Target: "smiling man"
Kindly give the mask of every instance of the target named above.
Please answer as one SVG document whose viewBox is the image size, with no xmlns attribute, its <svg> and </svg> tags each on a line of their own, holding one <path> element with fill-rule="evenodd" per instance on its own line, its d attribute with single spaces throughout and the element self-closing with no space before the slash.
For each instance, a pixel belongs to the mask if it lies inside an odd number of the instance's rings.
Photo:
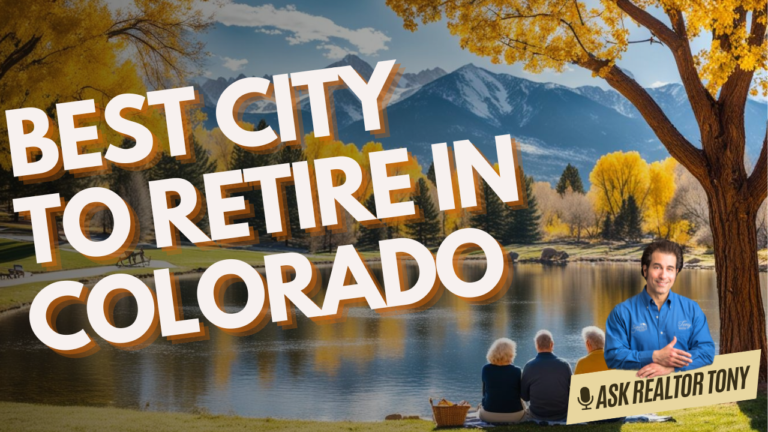
<svg viewBox="0 0 768 432">
<path fill-rule="evenodd" d="M 712 364 L 714 357 L 714 344 L 709 331 L 706 317 L 697 303 L 671 291 L 675 281 L 683 266 L 683 255 L 681 247 L 676 243 L 664 240 L 651 243 L 645 250 L 641 260 L 641 272 L 646 281 L 646 285 L 642 292 L 616 306 L 607 319 L 606 330 L 605 360 L 609 368 L 638 370 L 637 376 L 648 378 L 664 375 L 674 372 L 694 369 Z"/>
</svg>

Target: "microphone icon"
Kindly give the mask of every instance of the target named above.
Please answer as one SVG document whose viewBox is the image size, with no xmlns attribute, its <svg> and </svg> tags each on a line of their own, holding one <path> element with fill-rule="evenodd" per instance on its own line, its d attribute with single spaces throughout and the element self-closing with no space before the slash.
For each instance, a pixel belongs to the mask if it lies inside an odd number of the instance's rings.
<svg viewBox="0 0 768 432">
<path fill-rule="evenodd" d="M 583 410 L 587 410 L 592 409 L 588 407 L 594 401 L 594 397 L 591 397 L 589 388 L 585 387 L 581 387 L 580 393 L 581 397 L 577 399 L 580 405 L 584 406 Z M 583 402 L 581 401 L 589 400 L 589 402 Z"/>
</svg>

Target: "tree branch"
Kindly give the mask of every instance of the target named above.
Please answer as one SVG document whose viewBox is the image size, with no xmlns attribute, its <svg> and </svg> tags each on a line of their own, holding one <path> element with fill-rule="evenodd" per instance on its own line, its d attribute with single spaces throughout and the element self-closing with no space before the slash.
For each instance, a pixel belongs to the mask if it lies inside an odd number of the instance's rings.
<svg viewBox="0 0 768 432">
<path fill-rule="evenodd" d="M 701 182 L 707 181 L 707 165 L 702 151 L 693 146 L 675 127 L 655 101 L 646 90 L 615 65 L 611 65 L 607 74 L 603 74 L 607 83 L 626 98 L 635 106 L 662 143 L 673 157 L 679 162 Z M 609 66 L 609 62 L 593 59 L 588 59 L 578 64 L 596 73 Z"/>
<path fill-rule="evenodd" d="M 702 137 L 702 145 L 706 153 L 711 143 L 705 139 L 706 134 L 703 129 L 717 127 L 718 123 L 713 98 L 703 84 L 696 68 L 691 50 L 684 17 L 681 11 L 669 10 L 667 14 L 679 39 L 676 45 L 670 47 L 678 68 L 679 73 L 689 99 L 690 104 L 699 126 Z M 709 136 L 718 134 L 714 133 Z"/>
<path fill-rule="evenodd" d="M 746 101 L 755 71 L 746 71 L 737 66 L 725 83 L 722 88 L 717 101 L 722 105 L 724 114 L 743 125 L 743 117 Z M 752 11 L 751 28 L 748 43 L 751 46 L 760 46 L 766 35 L 766 24 L 759 22 L 759 18 L 766 15 L 764 10 Z M 741 15 L 739 26 L 746 26 L 746 10 Z M 728 41 L 728 49 L 730 49 L 730 41 Z"/>
<path fill-rule="evenodd" d="M 19 46 L 6 57 L 0 64 L 0 82 L 8 71 L 32 53 L 41 39 L 41 36 L 32 36 L 29 40 L 20 46 Z"/>
<path fill-rule="evenodd" d="M 679 41 L 679 36 L 662 22 L 643 9 L 637 6 L 629 0 L 616 0 L 616 5 L 631 17 L 635 21 L 649 30 L 668 46 L 676 46 Z"/>
<path fill-rule="evenodd" d="M 768 194 L 768 162 L 767 158 L 768 134 L 768 129 L 763 142 L 762 148 L 754 169 L 747 181 L 748 191 L 751 197 L 751 202 L 754 209 L 757 210 Z"/>
<path fill-rule="evenodd" d="M 665 44 L 669 47 L 675 59 L 679 72 L 693 111 L 700 128 L 717 127 L 717 119 L 713 105 L 714 101 L 712 97 L 703 85 L 696 69 L 688 40 L 683 16 L 681 12 L 671 10 L 667 12 L 674 29 L 672 29 L 643 9 L 628 0 L 616 0 L 616 5 L 637 22 L 648 29 Z M 702 139 L 705 150 L 710 143 Z M 706 133 L 702 130 L 702 137 L 712 135 Z"/>
</svg>

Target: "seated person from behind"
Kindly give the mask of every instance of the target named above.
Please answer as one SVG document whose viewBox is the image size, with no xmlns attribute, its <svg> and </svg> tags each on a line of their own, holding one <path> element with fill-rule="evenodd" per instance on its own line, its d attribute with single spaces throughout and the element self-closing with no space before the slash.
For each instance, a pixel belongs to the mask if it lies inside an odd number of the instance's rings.
<svg viewBox="0 0 768 432">
<path fill-rule="evenodd" d="M 502 338 L 494 341 L 487 354 L 488 364 L 483 367 L 482 372 L 483 394 L 482 404 L 478 411 L 478 416 L 482 421 L 490 423 L 511 423 L 520 421 L 524 417 L 525 411 L 520 397 L 521 383 L 521 369 L 512 364 L 516 353 L 516 343 L 506 338 Z"/>
<path fill-rule="evenodd" d="M 687 371 L 712 364 L 715 353 L 714 344 L 710 334 L 705 314 L 695 301 L 675 293 L 672 289 L 678 275 L 683 267 L 683 252 L 679 244 L 665 240 L 658 240 L 646 247 L 641 259 L 641 273 L 646 281 L 646 286 L 641 292 L 616 306 L 607 319 L 605 357 L 608 366 L 615 369 L 638 370 L 637 376 L 641 378 L 651 378 L 668 374 L 677 371 Z"/>
<path fill-rule="evenodd" d="M 554 421 L 565 421 L 567 417 L 570 382 L 572 371 L 570 365 L 565 361 L 553 354 L 554 343 L 552 335 L 548 330 L 540 330 L 536 335 L 534 340 L 538 354 L 535 358 L 529 361 L 523 369 L 521 394 L 524 401 L 530 401 L 528 408 L 528 417 L 533 420 Z"/>
<path fill-rule="evenodd" d="M 604 371 L 610 370 L 607 365 L 604 356 L 605 334 L 601 329 L 595 326 L 587 326 L 582 331 L 582 337 L 585 343 L 588 354 L 577 362 L 573 375 Z"/>
</svg>

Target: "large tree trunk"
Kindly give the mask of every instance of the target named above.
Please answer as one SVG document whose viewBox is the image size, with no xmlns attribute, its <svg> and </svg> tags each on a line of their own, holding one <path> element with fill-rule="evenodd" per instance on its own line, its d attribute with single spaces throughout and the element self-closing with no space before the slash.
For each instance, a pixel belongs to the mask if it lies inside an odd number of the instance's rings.
<svg viewBox="0 0 768 432">
<path fill-rule="evenodd" d="M 720 354 L 748 351 L 756 349 L 761 349 L 760 381 L 764 382 L 768 377 L 767 361 L 768 355 L 766 339 L 765 316 L 759 276 L 759 267 L 757 254 L 756 211 L 749 198 L 728 183 L 711 182 L 715 184 L 704 185 L 708 195 L 710 214 L 710 225 L 714 242 L 715 262 L 720 314 Z"/>
</svg>

